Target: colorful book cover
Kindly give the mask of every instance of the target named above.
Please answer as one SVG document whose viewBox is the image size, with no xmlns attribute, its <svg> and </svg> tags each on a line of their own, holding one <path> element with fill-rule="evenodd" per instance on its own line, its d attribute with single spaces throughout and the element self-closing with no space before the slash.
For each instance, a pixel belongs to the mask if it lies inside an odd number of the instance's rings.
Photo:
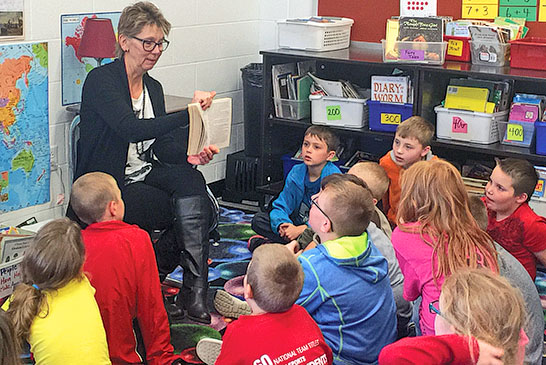
<svg viewBox="0 0 546 365">
<path fill-rule="evenodd" d="M 443 42 L 443 21 L 441 18 L 433 17 L 401 17 L 399 21 L 399 33 L 398 40 L 401 41 L 428 42 Z"/>
</svg>

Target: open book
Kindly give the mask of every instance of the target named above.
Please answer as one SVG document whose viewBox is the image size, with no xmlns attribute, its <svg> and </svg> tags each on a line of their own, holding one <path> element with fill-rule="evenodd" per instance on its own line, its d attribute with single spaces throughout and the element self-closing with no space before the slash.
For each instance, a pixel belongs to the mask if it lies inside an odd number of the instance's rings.
<svg viewBox="0 0 546 365">
<path fill-rule="evenodd" d="M 192 103 L 188 105 L 189 121 L 189 136 L 187 154 L 194 155 L 202 151 L 204 147 L 212 144 L 220 148 L 224 148 L 229 146 L 230 140 L 232 117 L 232 98 L 220 98 L 218 99 L 213 99 L 212 104 L 207 110 L 203 111 L 199 103 Z"/>
</svg>

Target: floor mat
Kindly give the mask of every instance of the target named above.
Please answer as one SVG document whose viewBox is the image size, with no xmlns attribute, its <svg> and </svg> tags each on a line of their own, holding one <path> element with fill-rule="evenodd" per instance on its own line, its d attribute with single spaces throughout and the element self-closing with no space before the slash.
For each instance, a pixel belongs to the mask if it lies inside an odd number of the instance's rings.
<svg viewBox="0 0 546 365">
<path fill-rule="evenodd" d="M 226 320 L 215 311 L 213 304 L 214 295 L 218 289 L 226 289 L 232 293 L 242 295 L 242 278 L 250 261 L 251 254 L 247 247 L 247 242 L 250 237 L 255 234 L 249 225 L 253 215 L 237 209 L 228 209 L 221 206 L 218 231 L 221 238 L 218 242 L 211 242 L 209 257 L 209 280 L 208 305 L 211 312 L 212 320 L 211 325 L 203 325 L 192 321 L 187 318 L 171 322 L 171 341 L 175 349 L 175 353 L 179 353 L 188 364 L 202 364 L 195 352 L 195 346 L 200 339 L 206 337 L 221 339 L 221 335 L 227 325 Z M 179 267 L 164 280 L 163 290 L 172 303 L 182 283 L 183 269 Z"/>
</svg>

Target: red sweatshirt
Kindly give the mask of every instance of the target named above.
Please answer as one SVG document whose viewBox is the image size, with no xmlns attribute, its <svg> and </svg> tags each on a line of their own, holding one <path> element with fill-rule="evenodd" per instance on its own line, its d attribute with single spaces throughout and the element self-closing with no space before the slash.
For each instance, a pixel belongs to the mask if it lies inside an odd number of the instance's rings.
<svg viewBox="0 0 546 365">
<path fill-rule="evenodd" d="M 162 297 L 154 251 L 148 234 L 137 226 L 127 224 L 121 221 L 106 221 L 92 224 L 82 231 L 86 252 L 86 259 L 84 269 L 96 291 L 95 297 L 99 307 L 106 332 L 110 357 L 113 364 L 140 364 L 144 361 L 136 350 L 136 343 L 132 320 L 138 321 L 146 351 L 146 360 L 149 365 L 162 365 L 171 364 L 175 359 L 170 341 L 169 324 Z"/>
</svg>

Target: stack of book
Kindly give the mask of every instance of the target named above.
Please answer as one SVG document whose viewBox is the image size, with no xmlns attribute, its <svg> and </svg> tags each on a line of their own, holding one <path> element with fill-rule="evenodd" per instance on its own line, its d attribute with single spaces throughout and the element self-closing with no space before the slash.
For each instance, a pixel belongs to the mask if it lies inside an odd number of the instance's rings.
<svg viewBox="0 0 546 365">
<path fill-rule="evenodd" d="M 293 119 L 300 119 L 309 116 L 309 99 L 311 85 L 313 81 L 308 73 L 315 70 L 315 61 L 303 61 L 296 63 L 277 64 L 272 66 L 272 85 L 276 116 L 279 117 Z"/>
<path fill-rule="evenodd" d="M 456 109 L 480 112 L 491 113 L 507 110 L 509 107 L 510 96 L 513 84 L 513 81 L 500 81 L 484 80 L 469 78 L 451 78 L 448 86 L 444 106 L 445 108 Z"/>
</svg>

